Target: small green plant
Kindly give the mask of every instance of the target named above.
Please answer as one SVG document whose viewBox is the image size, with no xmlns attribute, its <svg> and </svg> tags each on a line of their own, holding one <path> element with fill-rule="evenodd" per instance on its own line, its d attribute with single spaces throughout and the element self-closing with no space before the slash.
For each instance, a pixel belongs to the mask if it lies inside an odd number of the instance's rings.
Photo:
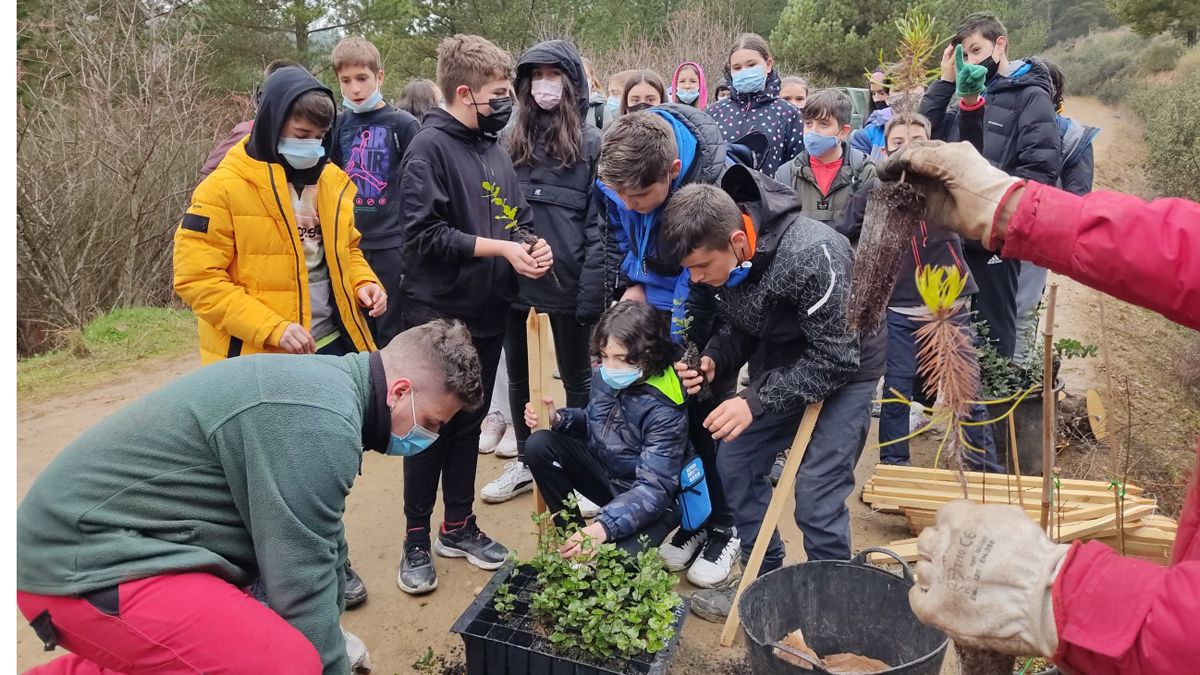
<svg viewBox="0 0 1200 675">
<path fill-rule="evenodd" d="M 1084 345 L 1080 341 L 1069 338 L 1063 338 L 1056 341 L 1053 346 L 1054 355 L 1059 359 L 1084 358 L 1098 356 L 1099 352 L 1098 346 L 1091 344 Z"/>
<path fill-rule="evenodd" d="M 432 647 L 427 647 L 426 651 L 411 665 L 416 672 L 431 673 L 435 672 L 435 655 Z"/>
<path fill-rule="evenodd" d="M 897 60 L 890 64 L 885 62 L 882 49 L 878 55 L 879 67 L 883 70 L 887 87 L 894 93 L 907 93 L 927 84 L 939 76 L 940 68 L 930 66 L 936 61 L 938 45 L 946 41 L 935 34 L 936 22 L 932 16 L 909 8 L 902 17 L 894 20 L 901 40 L 895 51 Z M 897 104 L 903 111 L 915 112 L 921 97 L 899 97 Z M 871 73 L 867 71 L 867 77 L 870 81 Z"/>
<path fill-rule="evenodd" d="M 682 317 L 676 317 L 672 319 L 672 335 L 679 337 L 684 347 L 684 352 L 680 360 L 690 368 L 700 373 L 700 363 L 701 357 L 699 347 L 690 337 L 694 321 L 694 317 L 686 315 Z M 711 397 L 711 386 L 705 379 L 701 384 L 700 392 L 696 393 L 699 400 L 706 400 Z M 680 300 L 676 299 L 673 304 L 678 308 L 683 304 Z"/>
<path fill-rule="evenodd" d="M 484 196 L 495 206 L 500 207 L 501 213 L 495 215 L 494 219 L 503 223 L 506 230 L 511 230 L 517 233 L 518 240 L 530 253 L 539 241 L 539 237 L 527 227 L 522 227 L 518 221 L 518 209 L 507 202 L 501 193 L 501 187 L 489 181 L 482 181 L 482 187 L 487 192 Z M 549 274 L 558 288 L 563 288 L 556 274 L 552 268 Z"/>
<path fill-rule="evenodd" d="M 558 549 L 574 532 L 574 527 L 560 528 L 550 513 L 533 514 L 533 519 L 545 533 L 539 542 L 537 554 L 526 563 L 536 573 L 537 589 L 530 597 L 530 610 L 551 643 L 564 652 L 576 649 L 601 660 L 644 653 L 654 654 L 663 649 L 674 634 L 674 612 L 681 600 L 673 590 L 675 579 L 665 568 L 656 548 L 647 546 L 635 557 L 608 542 L 596 547 L 585 539 L 584 552 L 569 560 L 559 554 Z M 497 590 L 492 606 L 502 614 L 513 612 L 515 600 L 507 583 Z M 559 513 L 558 522 L 569 522 L 565 510 Z"/>
</svg>

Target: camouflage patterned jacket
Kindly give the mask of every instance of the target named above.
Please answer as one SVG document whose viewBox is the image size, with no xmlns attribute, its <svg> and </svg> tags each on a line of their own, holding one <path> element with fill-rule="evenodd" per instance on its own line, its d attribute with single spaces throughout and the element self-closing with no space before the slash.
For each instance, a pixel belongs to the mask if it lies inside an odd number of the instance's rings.
<svg viewBox="0 0 1200 675">
<path fill-rule="evenodd" d="M 679 489 L 679 476 L 687 449 L 688 437 L 687 413 L 682 386 L 673 370 L 669 370 L 619 392 L 605 384 L 597 372 L 593 378 L 588 409 L 561 409 L 554 430 L 588 440 L 590 449 L 598 455 L 617 494 L 611 502 L 603 506 L 597 518 L 603 525 L 611 541 L 619 541 L 634 535 L 659 518 L 676 499 Z"/>
</svg>

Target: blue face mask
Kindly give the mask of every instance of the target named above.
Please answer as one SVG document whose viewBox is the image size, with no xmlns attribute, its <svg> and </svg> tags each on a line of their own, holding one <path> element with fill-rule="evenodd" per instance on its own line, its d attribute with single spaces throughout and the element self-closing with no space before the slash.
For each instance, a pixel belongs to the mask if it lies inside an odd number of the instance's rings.
<svg viewBox="0 0 1200 675">
<path fill-rule="evenodd" d="M 839 139 L 835 136 L 830 136 L 814 132 L 805 132 L 803 136 L 803 140 L 805 148 L 811 157 L 818 157 L 834 149 L 839 144 Z"/>
<path fill-rule="evenodd" d="M 307 169 L 315 166 L 325 153 L 325 149 L 322 143 L 322 139 L 303 139 L 283 137 L 278 140 L 277 152 L 284 157 L 291 167 L 297 169 Z"/>
<path fill-rule="evenodd" d="M 600 373 L 603 381 L 614 389 L 621 390 L 629 387 L 642 377 L 641 369 L 633 368 L 609 369 L 601 364 Z"/>
<path fill-rule="evenodd" d="M 677 97 L 682 103 L 692 104 L 699 98 L 699 89 L 681 89 L 676 92 Z"/>
<path fill-rule="evenodd" d="M 609 97 L 606 101 L 606 109 L 614 113 L 619 110 L 620 102 L 620 97 Z"/>
<path fill-rule="evenodd" d="M 413 426 L 407 434 L 401 437 L 392 432 L 386 455 L 409 457 L 420 453 L 427 449 L 438 439 L 439 435 L 424 428 L 417 423 L 415 412 L 415 393 L 410 389 L 410 396 L 413 421 Z"/>
<path fill-rule="evenodd" d="M 731 271 L 727 280 L 723 286 L 731 288 L 736 286 L 743 282 L 747 277 L 752 266 L 751 261 L 746 261 L 741 263 Z"/>
<path fill-rule="evenodd" d="M 732 85 L 733 89 L 740 93 L 752 93 L 762 91 L 766 82 L 766 72 L 765 65 L 760 65 L 749 68 L 745 68 L 737 72 L 732 74 Z"/>
<path fill-rule="evenodd" d="M 367 112 L 375 109 L 382 100 L 382 95 L 378 89 L 361 104 L 354 104 L 349 98 L 343 97 L 343 105 L 354 112 L 359 113 Z"/>
</svg>

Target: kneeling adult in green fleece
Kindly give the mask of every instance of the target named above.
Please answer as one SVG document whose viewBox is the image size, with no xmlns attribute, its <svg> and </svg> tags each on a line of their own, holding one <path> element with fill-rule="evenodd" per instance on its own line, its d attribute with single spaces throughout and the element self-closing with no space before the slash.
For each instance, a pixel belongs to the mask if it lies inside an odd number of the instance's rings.
<svg viewBox="0 0 1200 675">
<path fill-rule="evenodd" d="M 124 408 L 77 438 L 40 474 L 17 510 L 17 604 L 49 648 L 56 644 L 71 652 L 38 672 L 227 672 L 348 673 L 351 665 L 339 619 L 346 553 L 342 516 L 365 449 L 403 456 L 421 452 L 437 437 L 437 430 L 460 410 L 478 407 L 482 399 L 479 359 L 463 324 L 436 320 L 401 333 L 383 351 L 338 357 L 262 355 L 232 359 L 200 369 Z M 269 610 L 242 589 L 261 575 Z"/>
</svg>

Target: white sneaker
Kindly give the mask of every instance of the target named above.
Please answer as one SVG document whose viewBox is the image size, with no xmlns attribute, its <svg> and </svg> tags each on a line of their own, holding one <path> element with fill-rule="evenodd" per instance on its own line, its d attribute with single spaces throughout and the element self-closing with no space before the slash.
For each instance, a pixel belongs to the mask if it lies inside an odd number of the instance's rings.
<svg viewBox="0 0 1200 675">
<path fill-rule="evenodd" d="M 707 539 L 698 557 L 688 570 L 687 578 L 690 583 L 701 588 L 713 588 L 719 586 L 729 578 L 740 553 L 740 540 L 737 536 L 735 528 L 711 527 Z"/>
<path fill-rule="evenodd" d="M 497 410 L 488 413 L 482 424 L 478 451 L 482 454 L 489 454 L 495 451 L 507 431 L 509 424 L 501 411 Z"/>
<path fill-rule="evenodd" d="M 688 532 L 679 527 L 669 541 L 659 546 L 659 554 L 665 564 L 667 571 L 678 572 L 687 568 L 697 554 L 707 537 L 707 531 L 703 529 L 692 532 Z"/>
<path fill-rule="evenodd" d="M 581 514 L 586 519 L 591 519 L 597 516 L 600 511 L 600 507 L 577 491 L 573 492 L 576 497 Z"/>
<path fill-rule="evenodd" d="M 910 402 L 909 423 L 909 433 L 913 433 L 925 426 L 929 423 L 931 418 L 927 415 L 924 407 L 920 403 Z"/>
<path fill-rule="evenodd" d="M 500 476 L 486 485 L 481 491 L 481 499 L 487 503 L 501 503 L 514 498 L 525 492 L 533 491 L 534 481 L 531 471 L 521 462 L 515 461 L 506 463 L 504 471 Z"/>
<path fill-rule="evenodd" d="M 505 434 L 495 447 L 495 456 L 500 458 L 511 459 L 518 456 L 518 448 L 515 433 L 511 432 Z"/>
</svg>

